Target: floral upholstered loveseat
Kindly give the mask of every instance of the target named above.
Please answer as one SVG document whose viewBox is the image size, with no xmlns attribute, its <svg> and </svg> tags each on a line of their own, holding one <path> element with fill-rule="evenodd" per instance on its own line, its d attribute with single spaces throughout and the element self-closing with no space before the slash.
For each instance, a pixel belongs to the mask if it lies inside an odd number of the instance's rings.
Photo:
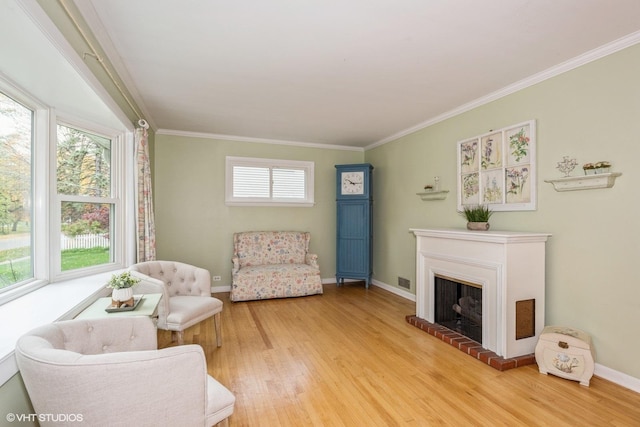
<svg viewBox="0 0 640 427">
<path fill-rule="evenodd" d="M 234 247 L 231 291 L 230 296 L 231 301 L 239 301 L 304 296 L 323 293 L 319 267 L 317 261 L 317 255 L 308 253 L 310 238 L 310 233 L 306 232 L 284 231 L 254 231 L 234 233 Z"/>
</svg>

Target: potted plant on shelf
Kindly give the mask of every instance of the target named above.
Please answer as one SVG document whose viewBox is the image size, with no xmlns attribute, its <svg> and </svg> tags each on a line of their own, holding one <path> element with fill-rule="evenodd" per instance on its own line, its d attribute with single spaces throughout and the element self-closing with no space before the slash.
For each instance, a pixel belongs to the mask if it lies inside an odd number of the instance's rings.
<svg viewBox="0 0 640 427">
<path fill-rule="evenodd" d="M 467 229 L 472 230 L 481 230 L 485 231 L 489 229 L 490 225 L 488 221 L 491 216 L 493 212 L 485 205 L 477 205 L 473 206 L 464 206 L 462 214 L 467 220 Z"/>
<path fill-rule="evenodd" d="M 126 271 L 118 275 L 114 274 L 107 284 L 107 288 L 113 289 L 112 294 L 112 306 L 118 308 L 125 306 L 133 307 L 134 303 L 133 292 L 132 286 L 140 282 L 140 279 L 133 277 L 130 272 Z"/>
</svg>

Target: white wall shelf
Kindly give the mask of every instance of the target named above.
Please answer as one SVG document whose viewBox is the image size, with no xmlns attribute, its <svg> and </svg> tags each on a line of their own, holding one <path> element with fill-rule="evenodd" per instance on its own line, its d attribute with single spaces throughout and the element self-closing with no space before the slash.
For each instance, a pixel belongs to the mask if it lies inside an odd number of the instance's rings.
<svg viewBox="0 0 640 427">
<path fill-rule="evenodd" d="M 551 183 L 556 191 L 560 192 L 565 191 L 585 190 L 589 189 L 610 188 L 614 186 L 616 178 L 623 174 L 613 172 L 611 173 L 607 173 L 570 177 L 559 178 L 557 179 L 545 180 L 545 182 Z"/>
<path fill-rule="evenodd" d="M 449 192 L 449 190 L 444 190 L 442 191 L 429 191 L 417 193 L 416 194 L 420 196 L 423 201 L 442 200 L 446 199 L 447 196 Z"/>
</svg>

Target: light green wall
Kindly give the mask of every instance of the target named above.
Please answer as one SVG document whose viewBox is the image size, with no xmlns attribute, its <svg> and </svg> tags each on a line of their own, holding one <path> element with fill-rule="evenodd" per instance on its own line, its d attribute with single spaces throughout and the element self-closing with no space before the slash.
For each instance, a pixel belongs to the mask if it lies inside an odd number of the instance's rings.
<svg viewBox="0 0 640 427">
<path fill-rule="evenodd" d="M 291 230 L 308 231 L 312 233 L 310 250 L 318 254 L 322 279 L 329 279 L 335 277 L 335 164 L 363 162 L 364 152 L 358 151 L 321 149 L 284 145 L 253 143 L 164 135 L 157 134 L 155 138 L 154 169 L 155 179 L 154 196 L 156 220 L 157 259 L 167 259 L 191 263 L 207 269 L 214 275 L 222 276 L 222 281 L 213 285 L 231 285 L 232 236 L 234 232 L 256 230 Z M 225 205 L 225 156 L 238 156 L 310 161 L 315 161 L 315 206 L 310 208 L 298 207 L 231 207 Z"/>
<path fill-rule="evenodd" d="M 33 416 L 35 413 L 32 406 L 22 379 L 18 372 L 0 387 L 0 425 L 18 425 L 26 427 L 29 426 L 37 426 L 38 424 L 35 420 L 29 421 L 26 417 Z M 17 417 L 26 421 L 15 421 L 11 423 L 6 421 L 9 414 L 13 414 Z M 2 424 L 6 422 L 8 424 Z"/>
<path fill-rule="evenodd" d="M 640 287 L 636 262 L 640 252 L 640 224 L 632 210 L 640 208 L 637 185 L 640 181 L 640 47 L 639 44 L 496 101 L 366 152 L 365 160 L 375 165 L 374 256 L 375 279 L 394 286 L 398 276 L 410 278 L 415 293 L 415 237 L 408 232 L 409 228 L 448 227 L 465 227 L 465 220 L 456 213 L 456 143 L 460 140 L 531 119 L 537 119 L 538 169 L 538 209 L 530 212 L 495 212 L 491 219 L 491 229 L 549 232 L 553 234 L 547 245 L 546 306 L 546 325 L 563 325 L 583 329 L 593 337 L 597 363 L 640 379 L 640 340 L 636 331 L 640 309 Z M 563 156 L 575 157 L 580 164 L 605 160 L 612 161 L 613 170 L 623 174 L 613 188 L 559 193 L 543 180 L 562 176 L 555 168 Z M 436 175 L 441 177 L 442 187 L 451 191 L 447 200 L 424 202 L 415 194 Z"/>
</svg>

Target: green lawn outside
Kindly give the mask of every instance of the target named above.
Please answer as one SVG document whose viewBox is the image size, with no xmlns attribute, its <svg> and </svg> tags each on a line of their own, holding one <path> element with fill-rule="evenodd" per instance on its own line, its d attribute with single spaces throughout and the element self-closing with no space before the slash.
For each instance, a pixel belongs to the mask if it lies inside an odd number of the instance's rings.
<svg viewBox="0 0 640 427">
<path fill-rule="evenodd" d="M 10 261 L 3 259 L 3 261 L 0 265 L 0 288 L 12 285 L 16 283 L 29 278 L 32 277 L 30 258 L 21 257 L 15 261 Z M 8 251 L 0 251 L 0 252 L 10 252 Z"/>
<path fill-rule="evenodd" d="M 0 288 L 5 287 L 29 278 L 32 276 L 29 247 L 0 251 Z M 109 248 L 96 247 L 88 249 L 75 249 L 62 251 L 61 257 L 62 271 L 66 271 L 98 265 L 105 264 L 110 262 L 110 253 Z"/>
<path fill-rule="evenodd" d="M 62 265 L 62 271 L 66 271 L 98 265 L 105 264 L 110 262 L 110 252 L 109 248 L 95 247 L 96 248 L 84 249 L 74 249 L 62 251 L 61 263 Z"/>
</svg>

